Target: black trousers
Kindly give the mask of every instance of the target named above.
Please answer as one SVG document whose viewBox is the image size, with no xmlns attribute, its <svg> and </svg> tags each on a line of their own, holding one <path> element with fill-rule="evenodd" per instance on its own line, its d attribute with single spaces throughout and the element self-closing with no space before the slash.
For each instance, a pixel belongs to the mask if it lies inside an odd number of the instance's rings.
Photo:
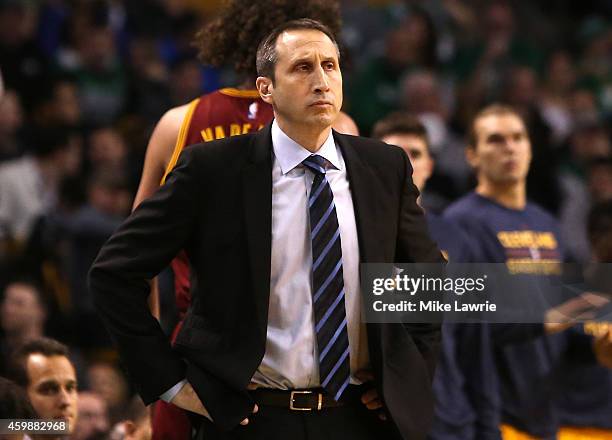
<svg viewBox="0 0 612 440">
<path fill-rule="evenodd" d="M 194 438 L 196 440 L 388 440 L 401 440 L 401 436 L 391 422 L 380 420 L 377 415 L 377 411 L 370 411 L 361 402 L 336 408 L 329 408 L 318 411 L 294 411 L 289 409 L 276 407 L 259 405 L 259 411 L 250 417 L 248 425 L 244 426 L 239 426 L 228 432 L 222 432 L 211 422 L 203 418 Z"/>
</svg>

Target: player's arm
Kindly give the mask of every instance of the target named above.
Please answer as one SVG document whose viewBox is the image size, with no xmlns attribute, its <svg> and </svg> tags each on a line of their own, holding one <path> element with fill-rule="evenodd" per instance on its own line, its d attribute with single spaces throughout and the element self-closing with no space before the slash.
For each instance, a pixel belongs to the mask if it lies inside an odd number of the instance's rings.
<svg viewBox="0 0 612 440">
<path fill-rule="evenodd" d="M 143 170 L 137 193 L 134 200 L 133 210 L 145 199 L 151 196 L 159 187 L 172 156 L 183 119 L 187 113 L 188 105 L 184 105 L 172 109 L 165 113 L 156 126 L 150 139 L 147 148 Z M 149 299 L 149 306 L 152 313 L 158 320 L 160 317 L 160 307 L 158 283 L 156 278 L 151 281 L 151 289 Z"/>
<path fill-rule="evenodd" d="M 137 193 L 133 205 L 133 209 L 139 205 L 143 200 L 151 196 L 159 187 L 173 153 L 182 122 L 187 112 L 188 105 L 184 105 L 172 109 L 165 113 L 156 126 L 149 141 L 146 152 L 145 161 L 141 178 Z"/>
</svg>

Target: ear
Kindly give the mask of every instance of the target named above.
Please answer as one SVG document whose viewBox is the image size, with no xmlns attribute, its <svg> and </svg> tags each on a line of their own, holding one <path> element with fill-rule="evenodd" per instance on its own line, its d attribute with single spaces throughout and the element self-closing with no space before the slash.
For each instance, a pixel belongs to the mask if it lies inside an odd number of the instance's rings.
<svg viewBox="0 0 612 440">
<path fill-rule="evenodd" d="M 133 437 L 137 430 L 137 426 L 134 422 L 130 420 L 123 421 L 123 425 L 125 434 L 125 439 L 129 439 Z"/>
<path fill-rule="evenodd" d="M 274 88 L 271 78 L 261 76 L 256 79 L 256 87 L 263 101 L 267 103 L 272 105 L 273 101 L 272 92 Z"/>
<path fill-rule="evenodd" d="M 479 164 L 479 162 L 475 149 L 477 147 L 469 147 L 469 146 L 465 148 L 465 153 L 466 159 L 468 163 L 473 169 L 477 169 Z"/>
</svg>

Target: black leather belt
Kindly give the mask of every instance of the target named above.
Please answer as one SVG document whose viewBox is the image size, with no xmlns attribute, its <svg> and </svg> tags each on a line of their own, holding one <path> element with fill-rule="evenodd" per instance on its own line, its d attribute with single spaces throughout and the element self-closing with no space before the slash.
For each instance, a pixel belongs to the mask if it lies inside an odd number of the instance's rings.
<svg viewBox="0 0 612 440">
<path fill-rule="evenodd" d="M 329 408 L 335 408 L 359 402 L 362 392 L 360 391 L 362 387 L 349 385 L 345 391 L 340 401 L 336 401 L 330 396 L 326 394 L 324 390 L 320 389 L 281 390 L 265 388 L 259 388 L 252 391 L 251 392 L 257 404 L 286 408 L 295 411 L 318 411 Z"/>
</svg>

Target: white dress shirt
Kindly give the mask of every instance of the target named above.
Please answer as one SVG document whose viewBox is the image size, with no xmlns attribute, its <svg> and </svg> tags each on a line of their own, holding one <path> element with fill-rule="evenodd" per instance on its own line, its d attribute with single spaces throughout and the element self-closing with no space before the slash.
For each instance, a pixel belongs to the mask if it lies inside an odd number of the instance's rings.
<svg viewBox="0 0 612 440">
<path fill-rule="evenodd" d="M 264 357 L 252 380 L 260 386 L 283 389 L 319 387 L 318 358 L 312 298 L 312 248 L 310 234 L 308 199 L 314 176 L 301 162 L 313 154 L 288 137 L 280 128 L 275 120 L 272 125 L 273 164 L 272 175 L 272 226 L 271 279 L 266 348 Z M 345 293 L 345 302 L 350 350 L 351 383 L 361 383 L 354 376 L 355 372 L 367 367 L 369 363 L 365 326 L 361 320 L 361 302 L 359 276 L 359 247 L 352 198 L 343 157 L 331 133 L 317 153 L 329 162 L 326 176 L 333 193 L 340 232 Z"/>
</svg>

